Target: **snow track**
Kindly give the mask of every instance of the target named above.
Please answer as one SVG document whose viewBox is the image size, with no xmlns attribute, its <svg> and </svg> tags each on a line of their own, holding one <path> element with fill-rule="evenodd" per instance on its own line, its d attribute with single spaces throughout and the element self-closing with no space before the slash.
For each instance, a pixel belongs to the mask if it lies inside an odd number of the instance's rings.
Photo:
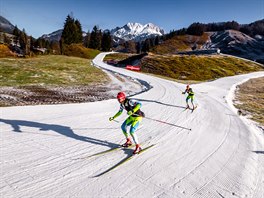
<svg viewBox="0 0 264 198">
<path fill-rule="evenodd" d="M 192 129 L 191 131 L 146 119 L 142 121 L 141 127 L 137 132 L 139 139 L 145 147 L 155 144 L 155 146 L 103 175 L 101 173 L 115 166 L 131 154 L 131 149 L 122 149 L 96 156 L 86 157 L 116 147 L 125 141 L 120 127 L 126 116 L 124 112 L 118 119 L 119 123 L 115 122 L 109 122 L 108 118 L 117 112 L 120 106 L 116 100 L 111 100 L 89 103 L 61 105 L 48 105 L 1 108 L 0 126 L 1 130 L 1 159 L 0 163 L 1 169 L 0 192 L 1 197 L 102 197 L 173 197 L 244 197 L 261 198 L 264 194 L 264 167 L 264 146 L 263 133 L 245 123 L 230 106 L 230 100 L 227 96 L 232 86 L 237 83 L 249 78 L 264 76 L 263 72 L 224 78 L 211 82 L 194 85 L 195 98 L 198 108 L 193 112 L 185 109 L 185 96 L 180 93 L 185 89 L 185 85 L 110 66 L 101 61 L 105 54 L 101 53 L 93 60 L 94 64 L 108 71 L 110 70 L 143 81 L 150 89 L 146 91 L 139 90 L 140 94 L 132 97 L 141 101 L 143 105 L 142 109 L 148 117 Z"/>
</svg>

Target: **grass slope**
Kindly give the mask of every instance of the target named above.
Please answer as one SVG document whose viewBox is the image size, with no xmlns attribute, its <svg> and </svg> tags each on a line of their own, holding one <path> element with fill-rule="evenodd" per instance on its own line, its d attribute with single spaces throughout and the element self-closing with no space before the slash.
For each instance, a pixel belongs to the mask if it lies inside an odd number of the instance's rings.
<svg viewBox="0 0 264 198">
<path fill-rule="evenodd" d="M 121 61 L 126 59 L 132 56 L 133 56 L 133 54 L 121 53 L 112 53 L 114 54 L 109 54 L 104 57 L 104 61 L 112 60 Z"/>
<path fill-rule="evenodd" d="M 184 51 L 193 50 L 191 49 L 195 43 L 198 49 L 203 45 L 209 40 L 209 35 L 208 33 L 204 33 L 202 36 L 184 35 L 179 35 L 167 40 L 159 45 L 154 47 L 151 51 L 152 53 L 161 54 L 166 54 L 173 53 L 181 51 Z"/>
<path fill-rule="evenodd" d="M 9 46 L 3 45 L 5 44 L 0 44 L 0 58 L 9 57 L 14 57 L 15 55 L 16 54 L 12 53 L 8 47 Z"/>
<path fill-rule="evenodd" d="M 88 48 L 85 48 L 83 45 L 79 44 L 73 44 L 69 45 L 66 45 L 64 50 L 64 54 L 68 56 L 71 56 L 83 58 L 92 59 L 100 53 L 100 52 L 101 51 Z"/>
<path fill-rule="evenodd" d="M 51 55 L 47 56 L 42 56 L 31 58 L 22 59 L 14 58 L 0 58 L 0 86 L 9 86 L 32 85 L 40 84 L 43 85 L 81 85 L 85 85 L 93 83 L 105 82 L 108 78 L 104 72 L 99 69 L 90 65 L 90 60 L 81 58 L 62 56 Z"/>
<path fill-rule="evenodd" d="M 262 78 L 251 79 L 245 83 L 239 85 L 237 90 L 236 91 L 236 101 L 240 101 L 235 103 L 235 107 L 248 113 L 251 115 L 251 119 L 257 122 L 259 122 L 264 128 L 264 81 L 264 77 L 260 77 Z"/>
<path fill-rule="evenodd" d="M 141 61 L 142 71 L 144 72 L 167 77 L 178 80 L 188 80 L 201 81 L 212 80 L 218 78 L 257 71 L 263 70 L 264 68 L 253 62 L 225 56 L 220 55 L 204 56 L 194 56 L 168 55 L 150 55 L 145 57 Z"/>
</svg>

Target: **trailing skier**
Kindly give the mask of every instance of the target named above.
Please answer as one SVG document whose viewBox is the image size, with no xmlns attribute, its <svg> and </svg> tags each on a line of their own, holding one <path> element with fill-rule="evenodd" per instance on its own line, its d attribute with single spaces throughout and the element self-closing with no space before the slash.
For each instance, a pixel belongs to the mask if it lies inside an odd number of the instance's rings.
<svg viewBox="0 0 264 198">
<path fill-rule="evenodd" d="M 144 117 L 144 114 L 140 109 L 142 105 L 140 102 L 127 98 L 124 92 L 119 92 L 117 95 L 117 100 L 118 100 L 120 104 L 120 108 L 118 112 L 112 117 L 109 118 L 109 122 L 121 115 L 124 109 L 126 110 L 129 117 L 125 120 L 121 126 L 122 131 L 126 138 L 126 142 L 121 146 L 126 147 L 133 145 L 132 144 L 132 143 L 127 132 L 127 127 L 130 126 L 130 134 L 132 137 L 136 145 L 136 147 L 133 153 L 134 154 L 139 153 L 142 149 L 139 143 L 138 138 L 135 132 L 139 125 L 142 120 L 142 117 Z"/>
<path fill-rule="evenodd" d="M 183 92 L 181 93 L 183 94 L 188 93 L 188 97 L 187 95 L 186 100 L 187 107 L 185 107 L 190 109 L 190 107 L 188 103 L 188 100 L 191 99 L 192 106 L 193 106 L 192 110 L 194 110 L 194 108 L 195 108 L 193 103 L 194 97 L 194 93 L 192 89 L 189 85 L 186 86 L 186 90 Z"/>
</svg>

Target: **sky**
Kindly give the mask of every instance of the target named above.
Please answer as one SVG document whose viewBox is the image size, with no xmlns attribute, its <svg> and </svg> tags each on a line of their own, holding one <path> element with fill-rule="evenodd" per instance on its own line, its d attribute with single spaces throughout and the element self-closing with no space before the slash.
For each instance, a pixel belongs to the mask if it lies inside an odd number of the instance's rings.
<svg viewBox="0 0 264 198">
<path fill-rule="evenodd" d="M 246 24 L 251 23 L 257 20 L 264 19 L 264 0 L 220 0 L 216 1 L 212 0 L 137 0 L 130 1 L 122 0 L 43 0 L 0 0 L 0 15 L 4 17 L 21 30 L 24 28 L 27 34 L 37 38 L 44 34 L 48 34 L 57 30 L 62 29 L 67 15 L 72 14 L 74 18 L 79 20 L 82 26 L 83 32 L 91 31 L 96 24 L 101 29 L 112 29 L 116 27 L 121 27 L 129 22 L 137 22 L 143 24 L 152 23 L 164 29 L 167 33 L 173 30 L 177 30 L 182 28 L 186 28 L 194 22 L 206 23 L 217 22 L 236 21 L 241 24 Z"/>
</svg>

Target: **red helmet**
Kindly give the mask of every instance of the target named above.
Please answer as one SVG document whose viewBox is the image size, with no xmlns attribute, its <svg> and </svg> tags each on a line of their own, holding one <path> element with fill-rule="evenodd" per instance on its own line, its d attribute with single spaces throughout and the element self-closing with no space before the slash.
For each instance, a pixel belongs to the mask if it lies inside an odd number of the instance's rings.
<svg viewBox="0 0 264 198">
<path fill-rule="evenodd" d="M 119 92 L 117 95 L 117 100 L 121 102 L 125 100 L 126 96 L 124 92 Z"/>
<path fill-rule="evenodd" d="M 189 89 L 189 84 L 185 87 L 188 89 Z"/>
</svg>

